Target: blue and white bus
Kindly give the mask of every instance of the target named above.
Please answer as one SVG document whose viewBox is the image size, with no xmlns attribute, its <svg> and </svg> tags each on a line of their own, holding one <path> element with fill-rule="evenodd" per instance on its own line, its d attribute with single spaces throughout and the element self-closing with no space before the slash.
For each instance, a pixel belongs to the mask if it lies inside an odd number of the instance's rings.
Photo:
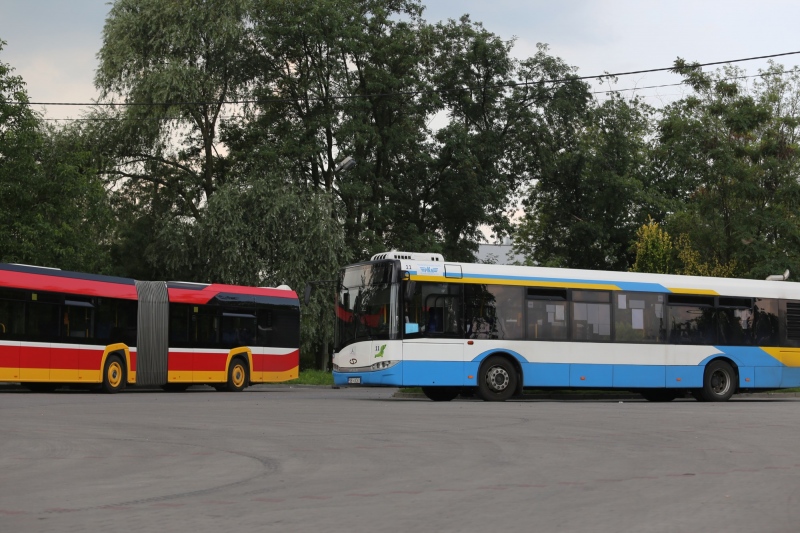
<svg viewBox="0 0 800 533">
<path fill-rule="evenodd" d="M 487 401 L 503 401 L 521 393 L 523 388 L 567 388 L 620 389 L 637 391 L 650 401 L 669 401 L 688 392 L 700 401 L 727 401 L 734 393 L 800 386 L 800 284 L 789 282 L 446 262 L 441 255 L 392 251 L 373 256 L 372 260 L 344 267 L 339 278 L 336 310 L 337 322 L 332 371 L 337 386 L 419 386 L 431 400 L 448 401 L 467 389 Z"/>
</svg>

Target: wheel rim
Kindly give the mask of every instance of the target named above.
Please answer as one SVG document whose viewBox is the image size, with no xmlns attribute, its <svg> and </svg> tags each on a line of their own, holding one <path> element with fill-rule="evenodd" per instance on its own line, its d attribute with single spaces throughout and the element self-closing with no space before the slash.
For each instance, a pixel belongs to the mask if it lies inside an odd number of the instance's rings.
<svg viewBox="0 0 800 533">
<path fill-rule="evenodd" d="M 729 390 L 731 386 L 731 381 L 730 376 L 724 369 L 716 369 L 712 374 L 710 378 L 710 385 L 713 393 L 718 396 L 724 396 Z"/>
<path fill-rule="evenodd" d="M 245 372 L 243 367 L 239 363 L 233 367 L 231 378 L 233 385 L 238 388 L 244 386 L 245 376 Z"/>
<path fill-rule="evenodd" d="M 119 387 L 122 381 L 122 367 L 118 361 L 112 361 L 108 368 L 107 375 L 107 381 L 109 385 L 113 388 Z"/>
<path fill-rule="evenodd" d="M 508 387 L 510 380 L 510 376 L 506 369 L 500 366 L 496 366 L 489 369 L 486 375 L 486 382 L 490 390 L 497 392 L 500 392 L 504 390 Z"/>
</svg>

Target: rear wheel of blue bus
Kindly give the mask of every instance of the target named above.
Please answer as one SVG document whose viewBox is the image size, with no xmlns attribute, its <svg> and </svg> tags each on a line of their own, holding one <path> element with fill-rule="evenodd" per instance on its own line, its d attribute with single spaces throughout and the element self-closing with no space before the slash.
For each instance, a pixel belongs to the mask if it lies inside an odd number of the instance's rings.
<svg viewBox="0 0 800 533">
<path fill-rule="evenodd" d="M 737 375 L 732 366 L 727 362 L 723 360 L 715 360 L 707 365 L 704 374 L 703 387 L 699 392 L 703 401 L 727 401 L 736 392 Z"/>
<path fill-rule="evenodd" d="M 480 398 L 486 401 L 504 401 L 510 399 L 516 392 L 518 381 L 518 375 L 517 370 L 510 360 L 505 357 L 499 356 L 491 356 L 484 361 L 480 368 L 478 379 L 478 394 Z"/>
</svg>

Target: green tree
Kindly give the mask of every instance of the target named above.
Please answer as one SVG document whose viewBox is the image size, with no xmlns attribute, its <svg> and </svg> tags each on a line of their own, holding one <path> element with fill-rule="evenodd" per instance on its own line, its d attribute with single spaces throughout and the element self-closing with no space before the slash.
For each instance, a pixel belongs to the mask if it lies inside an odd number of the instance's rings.
<svg viewBox="0 0 800 533">
<path fill-rule="evenodd" d="M 635 261 L 630 270 L 635 272 L 671 274 L 675 273 L 673 256 L 675 251 L 670 235 L 657 223 L 651 218 L 648 223 L 641 226 L 637 231 L 634 244 L 635 254 Z"/>
<path fill-rule="evenodd" d="M 569 99 L 555 100 L 548 112 L 553 118 L 547 122 L 548 128 L 542 128 L 535 160 L 529 165 L 537 171 L 532 173 L 529 191 L 523 202 L 525 212 L 517 227 L 515 250 L 525 255 L 529 263 L 576 268 L 626 270 L 634 263 L 631 248 L 637 230 L 647 219 L 654 201 L 647 173 L 648 140 L 652 110 L 638 99 L 625 100 L 616 94 L 599 104 L 590 104 L 585 87 L 582 91 L 575 90 Z"/>
<path fill-rule="evenodd" d="M 97 177 L 91 152 L 85 147 L 80 129 L 76 126 L 60 129 L 45 126 L 40 117 L 30 109 L 24 83 L 9 65 L 0 62 L 0 260 L 92 272 L 106 272 L 110 268 L 108 248 L 111 228 L 110 212 L 102 183 Z M 0 52 L 5 43 L 0 40 Z"/>
<path fill-rule="evenodd" d="M 206 214 L 198 228 L 199 234 L 198 259 L 205 264 L 210 278 L 228 283 L 261 286 L 287 285 L 302 295 L 306 283 L 318 280 L 331 280 L 336 277 L 339 267 L 350 259 L 345 253 L 343 229 L 331 215 L 332 205 L 330 196 L 323 192 L 297 189 L 288 194 L 275 194 L 275 188 L 285 186 L 274 178 L 259 176 L 248 180 L 246 185 L 229 184 L 219 189 L 209 203 Z M 321 285 L 309 302 L 302 304 L 301 352 L 304 366 L 324 367 L 333 337 L 332 285 Z"/>
<path fill-rule="evenodd" d="M 156 265 L 161 272 L 192 277 L 202 274 L 202 267 L 182 258 L 168 256 L 169 250 L 181 250 L 174 242 L 197 237 L 192 225 L 202 218 L 205 204 L 227 180 L 225 151 L 218 138 L 225 111 L 236 109 L 228 103 L 247 95 L 249 78 L 243 63 L 253 50 L 246 35 L 248 1 L 244 0 L 179 0 L 168 2 L 156 0 L 118 0 L 113 5 L 106 20 L 95 83 L 102 93 L 104 103 L 122 103 L 121 108 L 110 107 L 96 113 L 94 139 L 107 158 L 104 176 L 115 192 L 115 201 L 124 219 L 143 228 L 159 228 L 148 236 L 160 250 L 148 255 L 140 270 Z M 123 232 L 120 236 L 134 240 L 117 244 L 131 251 L 117 250 L 118 257 L 134 255 L 140 244 L 136 238 Z M 148 223 L 138 222 L 139 217 L 150 218 Z"/>
<path fill-rule="evenodd" d="M 713 73 L 703 73 L 699 68 L 679 60 L 675 70 L 682 74 L 695 93 L 666 108 L 658 124 L 657 141 L 653 159 L 659 187 L 665 196 L 675 198 L 674 208 L 666 220 L 667 229 L 674 235 L 686 234 L 688 248 L 701 254 L 706 264 L 732 267 L 731 275 L 760 278 L 790 268 L 793 272 L 800 268 L 800 224 L 797 215 L 800 199 L 797 140 L 800 122 L 800 72 L 796 69 L 786 73 L 777 64 L 762 72 L 760 79 L 747 85 L 741 69 L 729 68 Z"/>
</svg>

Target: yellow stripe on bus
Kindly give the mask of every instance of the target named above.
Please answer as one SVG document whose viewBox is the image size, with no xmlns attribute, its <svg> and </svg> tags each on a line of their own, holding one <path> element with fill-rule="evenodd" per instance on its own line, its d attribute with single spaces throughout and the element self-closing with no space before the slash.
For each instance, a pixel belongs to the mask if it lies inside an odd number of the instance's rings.
<svg viewBox="0 0 800 533">
<path fill-rule="evenodd" d="M 680 294 L 709 295 L 718 295 L 720 294 L 716 291 L 708 289 L 681 288 L 680 288 L 669 288 L 667 289 L 673 293 Z"/>
<path fill-rule="evenodd" d="M 800 367 L 800 348 L 776 348 L 761 348 L 766 352 L 787 367 Z"/>
<path fill-rule="evenodd" d="M 288 381 L 293 379 L 297 379 L 299 375 L 299 369 L 300 368 L 296 367 L 287 371 L 273 372 L 263 372 L 263 376 L 262 378 L 263 382 L 281 382 Z"/>
<path fill-rule="evenodd" d="M 597 283 L 573 281 L 566 282 L 562 281 L 552 281 L 509 279 L 483 278 L 462 278 L 433 276 L 411 275 L 409 279 L 416 281 L 480 284 L 543 287 L 579 289 L 622 290 L 619 286 L 611 283 Z"/>
</svg>

